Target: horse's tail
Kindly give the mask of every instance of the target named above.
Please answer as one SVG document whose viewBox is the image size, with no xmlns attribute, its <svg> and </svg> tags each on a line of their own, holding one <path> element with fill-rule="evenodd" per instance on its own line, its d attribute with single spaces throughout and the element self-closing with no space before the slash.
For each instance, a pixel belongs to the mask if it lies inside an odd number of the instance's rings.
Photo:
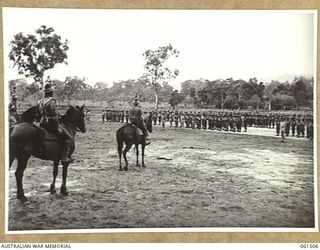
<svg viewBox="0 0 320 250">
<path fill-rule="evenodd" d="M 121 138 L 121 134 L 122 128 L 121 128 L 119 129 L 118 129 L 116 134 L 117 142 L 117 149 L 119 158 L 121 158 L 122 151 L 123 147 L 123 143 L 124 143 L 123 139 Z"/>
<path fill-rule="evenodd" d="M 17 157 L 16 152 L 18 152 L 18 149 L 16 144 L 14 140 L 10 140 L 9 145 L 9 168 L 10 170 L 13 162 Z"/>
</svg>

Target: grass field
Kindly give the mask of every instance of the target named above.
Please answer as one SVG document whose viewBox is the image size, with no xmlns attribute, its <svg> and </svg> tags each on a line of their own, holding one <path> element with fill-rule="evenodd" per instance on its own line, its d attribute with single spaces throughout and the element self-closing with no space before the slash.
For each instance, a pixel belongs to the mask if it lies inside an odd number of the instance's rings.
<svg viewBox="0 0 320 250">
<path fill-rule="evenodd" d="M 279 138 L 271 135 L 266 136 L 207 131 L 177 128 L 165 128 L 155 127 L 151 137 L 151 144 L 146 149 L 146 168 L 135 167 L 135 154 L 132 148 L 128 155 L 131 165 L 128 172 L 120 172 L 116 150 L 115 131 L 123 124 L 117 123 L 102 123 L 98 121 L 89 121 L 87 125 L 87 133 L 76 135 L 76 149 L 74 156 L 78 160 L 69 167 L 68 184 L 69 197 L 58 194 L 50 195 L 48 191 L 52 176 L 52 163 L 31 158 L 24 176 L 24 189 L 29 202 L 22 204 L 16 199 L 15 166 L 9 171 L 9 230 L 93 229 L 106 228 L 136 228 L 217 227 L 232 227 L 309 228 L 315 226 L 314 199 L 313 142 L 305 139 L 288 138 L 284 143 Z M 61 168 L 56 185 L 61 184 Z"/>
</svg>

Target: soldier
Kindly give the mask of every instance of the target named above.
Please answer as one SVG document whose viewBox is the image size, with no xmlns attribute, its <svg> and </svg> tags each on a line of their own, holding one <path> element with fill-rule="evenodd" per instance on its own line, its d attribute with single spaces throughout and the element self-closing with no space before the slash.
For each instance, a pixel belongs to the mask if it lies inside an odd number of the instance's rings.
<svg viewBox="0 0 320 250">
<path fill-rule="evenodd" d="M 159 115 L 159 119 L 160 117 L 159 121 L 161 121 L 161 124 L 164 129 L 167 118 L 167 115 L 165 111 L 161 112 Z"/>
<path fill-rule="evenodd" d="M 288 137 L 290 132 L 290 126 L 291 126 L 289 117 L 286 117 L 286 126 L 285 131 L 286 137 Z"/>
<path fill-rule="evenodd" d="M 133 124 L 140 128 L 142 131 L 145 137 L 145 144 L 148 145 L 151 143 L 148 140 L 148 132 L 144 125 L 143 120 L 141 107 L 139 105 L 139 101 L 137 97 L 136 97 L 132 108 L 131 108 L 129 113 L 130 119 L 131 124 Z"/>
<path fill-rule="evenodd" d="M 153 125 L 156 125 L 157 123 L 158 116 L 158 112 L 155 110 L 154 112 L 153 110 L 152 117 L 153 121 Z"/>
<path fill-rule="evenodd" d="M 19 117 L 20 117 L 17 111 L 17 96 L 15 92 L 15 87 L 14 89 L 11 98 L 11 102 L 9 104 L 9 125 L 10 127 L 18 123 L 19 121 Z"/>
<path fill-rule="evenodd" d="M 88 122 L 89 120 L 90 122 L 91 111 L 91 109 L 90 111 L 87 107 L 85 111 L 85 116 Z"/>
<path fill-rule="evenodd" d="M 72 137 L 64 127 L 63 125 L 59 123 L 58 114 L 56 106 L 56 101 L 53 97 L 53 91 L 51 83 L 47 83 L 44 88 L 44 97 L 38 101 L 39 108 L 42 115 L 40 122 L 40 127 L 46 129 L 47 131 L 56 135 L 62 139 L 61 162 L 63 164 L 73 163 L 74 159 L 68 157 L 72 143 Z"/>
<path fill-rule="evenodd" d="M 182 112 L 181 110 L 180 115 L 180 127 L 184 128 L 185 127 L 185 123 L 186 119 L 185 112 Z"/>
<path fill-rule="evenodd" d="M 127 124 L 129 121 L 129 111 L 127 110 L 126 109 L 124 117 Z"/>
<path fill-rule="evenodd" d="M 169 122 L 170 126 L 171 128 L 172 126 L 173 120 L 173 116 L 172 111 L 170 111 L 168 117 Z"/>
<path fill-rule="evenodd" d="M 287 122 L 285 118 L 283 118 L 285 117 L 281 118 L 280 123 L 280 128 L 281 138 L 281 142 L 284 142 L 285 138 L 286 129 L 287 125 Z"/>
<path fill-rule="evenodd" d="M 176 111 L 173 116 L 174 121 L 176 129 L 178 127 L 179 123 L 179 116 L 178 111 Z"/>
<path fill-rule="evenodd" d="M 104 110 L 102 110 L 102 123 L 104 123 L 106 118 L 106 111 Z"/>
<path fill-rule="evenodd" d="M 278 114 L 275 120 L 276 126 L 276 135 L 279 136 L 280 134 L 280 123 L 281 119 L 280 118 Z"/>
<path fill-rule="evenodd" d="M 296 127 L 296 123 L 295 116 L 294 114 L 291 118 L 291 122 L 290 120 L 291 126 L 292 136 L 295 136 Z"/>
<path fill-rule="evenodd" d="M 312 116 L 308 118 L 307 121 L 307 133 L 306 137 L 310 139 L 311 140 L 313 140 L 313 118 Z"/>
<path fill-rule="evenodd" d="M 206 113 L 203 113 L 201 117 L 202 128 L 205 129 L 207 129 L 207 118 L 208 120 Z"/>
</svg>

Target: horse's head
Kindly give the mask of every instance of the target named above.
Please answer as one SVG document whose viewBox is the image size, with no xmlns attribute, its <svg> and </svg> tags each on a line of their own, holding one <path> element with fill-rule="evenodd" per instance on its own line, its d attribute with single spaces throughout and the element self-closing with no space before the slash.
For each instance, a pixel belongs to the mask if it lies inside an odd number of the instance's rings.
<svg viewBox="0 0 320 250">
<path fill-rule="evenodd" d="M 85 118 L 84 111 L 84 105 L 81 107 L 75 106 L 77 107 L 70 106 L 65 115 L 65 118 L 69 121 L 78 129 L 83 133 L 87 132 L 86 131 L 85 121 L 84 116 Z"/>
</svg>

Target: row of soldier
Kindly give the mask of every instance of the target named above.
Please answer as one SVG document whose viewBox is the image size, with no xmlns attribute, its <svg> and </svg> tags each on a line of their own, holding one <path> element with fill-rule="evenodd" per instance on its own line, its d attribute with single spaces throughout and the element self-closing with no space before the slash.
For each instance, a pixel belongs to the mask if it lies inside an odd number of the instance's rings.
<svg viewBox="0 0 320 250">
<path fill-rule="evenodd" d="M 280 123 L 282 120 L 286 121 L 286 136 L 289 136 L 290 131 L 292 136 L 303 137 L 306 135 L 306 137 L 312 139 L 313 135 L 313 119 L 312 115 L 304 115 L 272 113 L 243 112 L 223 111 L 157 111 L 159 112 L 153 111 L 149 112 L 144 112 L 145 117 L 150 117 L 153 121 L 153 125 L 159 125 L 163 127 L 169 126 L 170 127 L 179 127 L 216 130 L 220 131 L 247 132 L 247 127 L 256 127 L 276 129 L 276 134 L 280 135 Z M 102 122 L 129 122 L 129 111 L 121 110 L 103 110 L 102 115 Z"/>
</svg>

